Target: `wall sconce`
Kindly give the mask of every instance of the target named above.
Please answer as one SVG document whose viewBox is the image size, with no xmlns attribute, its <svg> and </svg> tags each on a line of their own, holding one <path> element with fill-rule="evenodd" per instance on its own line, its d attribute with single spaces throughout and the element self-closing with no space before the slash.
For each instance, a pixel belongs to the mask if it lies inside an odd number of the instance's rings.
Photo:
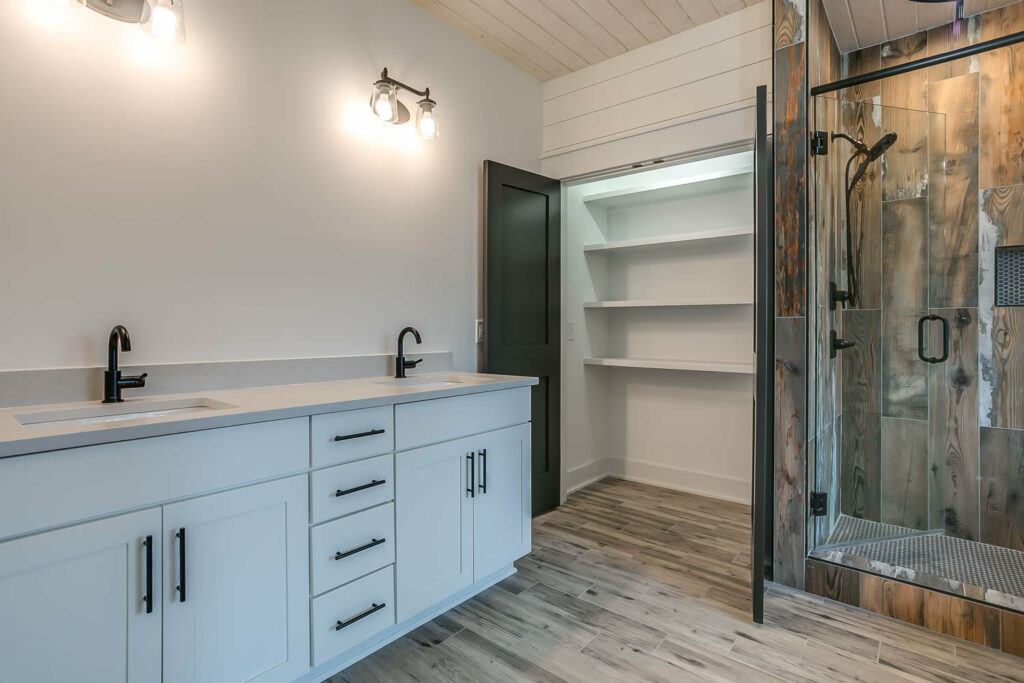
<svg viewBox="0 0 1024 683">
<path fill-rule="evenodd" d="M 399 125 L 409 121 L 411 117 L 409 110 L 397 97 L 398 89 L 404 89 L 422 98 L 417 103 L 418 108 L 415 125 L 418 135 L 425 140 L 435 139 L 439 134 L 434 113 L 436 102 L 430 98 L 429 88 L 420 91 L 390 77 L 386 67 L 381 73 L 380 79 L 374 83 L 370 103 L 371 110 L 382 121 Z"/>
<path fill-rule="evenodd" d="M 78 7 L 87 7 L 105 16 L 122 22 L 139 24 L 145 33 L 162 42 L 175 44 L 184 42 L 185 38 L 183 7 L 183 0 L 52 0 L 58 5 Z"/>
</svg>

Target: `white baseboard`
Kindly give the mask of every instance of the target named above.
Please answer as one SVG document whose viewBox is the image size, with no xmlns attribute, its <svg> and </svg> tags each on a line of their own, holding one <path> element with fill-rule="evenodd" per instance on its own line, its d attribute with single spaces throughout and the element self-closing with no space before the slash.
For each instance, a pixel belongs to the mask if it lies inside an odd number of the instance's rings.
<svg viewBox="0 0 1024 683">
<path fill-rule="evenodd" d="M 609 458 L 606 461 L 608 469 L 607 475 L 639 483 L 643 483 L 743 504 L 750 505 L 751 481 L 736 479 L 714 474 L 699 472 L 631 459 Z"/>
<path fill-rule="evenodd" d="M 565 485 L 565 491 L 566 495 L 570 494 L 595 482 L 608 476 L 608 467 L 605 459 L 598 459 L 573 467 L 566 472 Z"/>
</svg>

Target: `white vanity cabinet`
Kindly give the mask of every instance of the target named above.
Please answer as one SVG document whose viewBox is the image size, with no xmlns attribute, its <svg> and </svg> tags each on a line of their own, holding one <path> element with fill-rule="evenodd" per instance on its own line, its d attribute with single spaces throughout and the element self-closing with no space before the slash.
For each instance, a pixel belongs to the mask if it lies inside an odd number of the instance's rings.
<svg viewBox="0 0 1024 683">
<path fill-rule="evenodd" d="M 513 389 L 484 396 L 467 396 L 404 405 L 396 407 L 396 439 L 401 443 L 415 443 L 417 434 L 402 432 L 406 424 L 423 427 L 419 433 L 433 439 L 490 429 L 479 434 L 396 453 L 396 526 L 397 530 L 396 595 L 399 622 L 412 617 L 477 582 L 484 581 L 530 551 L 531 440 L 528 390 Z"/>
<path fill-rule="evenodd" d="M 306 476 L 297 476 L 164 506 L 163 513 L 164 564 L 163 661 L 164 682 L 196 683 L 293 681 L 309 666 L 308 593 L 308 547 L 305 541 L 308 512 Z"/>
<path fill-rule="evenodd" d="M 44 683 L 72 680 L 137 683 L 317 683 L 514 572 L 513 562 L 530 551 L 530 389 L 519 378 L 516 386 L 423 400 L 402 393 L 394 403 L 252 423 L 0 458 L 0 681 Z"/>
<path fill-rule="evenodd" d="M 161 680 L 161 605 L 160 558 L 161 510 L 151 509 L 15 540 L 0 544 L 0 680 L 44 682 L 71 681 L 117 681 L 157 683 Z M 148 538 L 155 540 L 148 550 L 144 544 Z"/>
</svg>

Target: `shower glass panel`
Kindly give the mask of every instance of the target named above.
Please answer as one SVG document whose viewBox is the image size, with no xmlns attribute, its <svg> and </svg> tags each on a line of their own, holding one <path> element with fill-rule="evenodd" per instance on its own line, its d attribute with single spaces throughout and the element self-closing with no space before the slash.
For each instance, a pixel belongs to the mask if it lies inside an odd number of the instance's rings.
<svg viewBox="0 0 1024 683">
<path fill-rule="evenodd" d="M 946 114 L 817 96 L 813 104 L 815 129 L 828 146 L 813 157 L 814 224 L 809 236 L 814 299 L 811 311 L 814 353 L 811 402 L 813 447 L 808 476 L 812 491 L 808 529 L 812 557 L 1019 609 L 1024 608 L 1024 551 L 982 526 L 999 527 L 999 513 L 1011 528 L 1017 523 L 1012 510 L 996 510 L 992 498 L 1000 482 L 987 480 L 980 454 L 986 447 L 986 371 L 985 345 L 993 343 L 989 327 L 1000 316 L 991 282 L 997 237 L 986 240 L 985 205 L 981 206 L 981 232 L 972 221 L 979 210 L 975 158 L 956 149 L 947 159 L 947 138 L 954 145 L 961 131 L 948 138 Z M 995 460 L 1004 456 L 995 444 L 988 445 Z M 1007 443 L 1006 460 L 1017 460 Z"/>
</svg>

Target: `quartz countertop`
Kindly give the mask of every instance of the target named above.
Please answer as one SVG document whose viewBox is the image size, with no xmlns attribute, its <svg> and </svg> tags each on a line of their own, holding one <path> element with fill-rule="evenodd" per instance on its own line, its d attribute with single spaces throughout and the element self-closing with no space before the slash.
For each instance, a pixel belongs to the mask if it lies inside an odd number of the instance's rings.
<svg viewBox="0 0 1024 683">
<path fill-rule="evenodd" d="M 381 377 L 271 386 L 132 398 L 128 396 L 120 404 L 103 404 L 99 401 L 23 406 L 0 409 L 0 458 L 106 443 L 386 405 L 395 404 L 534 385 L 539 381 L 531 377 L 452 372 L 411 376 L 409 382 L 430 382 L 432 377 L 441 383 L 414 385 Z M 112 411 L 120 413 L 147 412 L 147 416 L 128 419 L 83 424 L 80 413 Z M 50 423 L 41 421 L 40 412 L 52 418 L 67 415 L 78 416 L 77 422 L 57 419 Z M 203 402 L 207 407 L 192 411 L 187 406 Z"/>
</svg>

